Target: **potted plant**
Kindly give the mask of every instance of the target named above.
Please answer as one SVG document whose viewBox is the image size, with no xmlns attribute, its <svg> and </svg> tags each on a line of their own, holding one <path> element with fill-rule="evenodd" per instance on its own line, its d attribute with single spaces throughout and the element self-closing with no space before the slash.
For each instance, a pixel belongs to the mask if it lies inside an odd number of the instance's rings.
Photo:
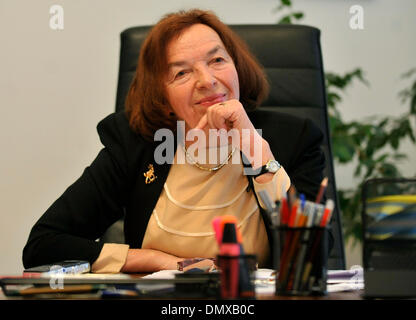
<svg viewBox="0 0 416 320">
<path fill-rule="evenodd" d="M 416 114 L 416 68 L 411 69 L 402 75 L 403 80 L 407 79 L 410 83 L 406 88 L 399 92 L 400 103 L 408 105 L 408 110 L 398 116 L 372 116 L 362 119 L 350 121 L 345 121 L 340 110 L 340 106 L 346 91 L 354 82 L 358 81 L 367 86 L 370 86 L 364 76 L 364 72 L 360 67 L 342 75 L 332 72 L 325 72 L 325 80 L 333 155 L 336 166 L 352 163 L 354 167 L 354 177 L 359 183 L 355 188 L 347 188 L 338 180 L 338 193 L 342 218 L 345 240 L 350 240 L 353 246 L 362 241 L 361 207 L 361 186 L 367 179 L 383 177 L 401 177 L 402 175 L 398 167 L 398 161 L 406 159 L 407 155 L 398 151 L 401 143 L 408 139 L 416 146 L 415 132 Z M 304 13 L 292 10 L 292 0 L 281 0 L 275 11 L 282 14 L 277 23 L 296 23 L 305 17 Z"/>
</svg>

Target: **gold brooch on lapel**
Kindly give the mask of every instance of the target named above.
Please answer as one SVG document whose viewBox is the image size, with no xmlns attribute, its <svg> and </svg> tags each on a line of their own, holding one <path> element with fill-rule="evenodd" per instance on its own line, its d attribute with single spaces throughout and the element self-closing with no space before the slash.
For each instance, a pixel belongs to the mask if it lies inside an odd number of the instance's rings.
<svg viewBox="0 0 416 320">
<path fill-rule="evenodd" d="M 150 169 L 145 173 L 144 174 L 145 178 L 145 183 L 148 184 L 152 183 L 157 177 L 154 174 L 154 169 L 152 164 L 149 164 L 148 168 Z"/>
</svg>

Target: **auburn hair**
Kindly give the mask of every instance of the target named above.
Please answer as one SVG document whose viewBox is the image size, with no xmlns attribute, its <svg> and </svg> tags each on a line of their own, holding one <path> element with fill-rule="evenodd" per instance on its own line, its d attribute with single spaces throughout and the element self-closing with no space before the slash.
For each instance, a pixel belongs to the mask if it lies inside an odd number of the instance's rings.
<svg viewBox="0 0 416 320">
<path fill-rule="evenodd" d="M 168 116 L 169 103 L 166 97 L 165 84 L 165 77 L 168 71 L 167 54 L 167 46 L 172 40 L 176 39 L 188 28 L 196 24 L 203 24 L 209 26 L 218 34 L 235 65 L 238 74 L 240 91 L 240 101 L 246 110 L 255 110 L 268 95 L 269 86 L 262 68 L 245 43 L 228 26 L 221 22 L 213 12 L 196 9 L 181 11 L 165 15 L 150 31 L 141 47 L 137 68 L 126 98 L 125 106 L 131 128 L 149 141 L 153 141 L 154 133 L 161 128 L 168 128 L 175 131 L 177 118 Z"/>
</svg>

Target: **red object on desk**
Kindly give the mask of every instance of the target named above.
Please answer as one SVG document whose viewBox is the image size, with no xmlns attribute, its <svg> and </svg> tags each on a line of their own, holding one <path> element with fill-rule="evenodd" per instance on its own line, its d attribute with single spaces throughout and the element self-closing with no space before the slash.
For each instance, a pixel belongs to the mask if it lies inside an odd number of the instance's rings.
<svg viewBox="0 0 416 320">
<path fill-rule="evenodd" d="M 222 243 L 220 247 L 220 251 L 221 279 L 221 292 L 222 298 L 237 298 L 239 294 L 239 264 L 240 246 L 237 241 L 237 235 L 236 228 L 235 224 L 231 223 L 224 224 Z"/>
</svg>

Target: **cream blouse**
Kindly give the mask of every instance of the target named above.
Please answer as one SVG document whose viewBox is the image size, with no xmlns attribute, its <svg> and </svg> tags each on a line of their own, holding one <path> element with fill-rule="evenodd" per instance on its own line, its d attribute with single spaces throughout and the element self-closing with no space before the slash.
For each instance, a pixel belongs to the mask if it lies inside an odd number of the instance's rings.
<svg viewBox="0 0 416 320">
<path fill-rule="evenodd" d="M 230 215 L 236 216 L 239 228 L 242 234 L 244 250 L 248 254 L 256 254 L 260 268 L 268 259 L 270 249 L 265 227 L 253 192 L 247 190 L 248 180 L 243 171 L 243 164 L 230 161 L 217 171 L 205 171 L 187 162 L 178 165 L 177 159 L 187 159 L 182 148 L 178 148 L 175 158 L 161 194 L 148 223 L 142 244 L 142 248 L 159 250 L 182 258 L 201 257 L 208 258 L 215 257 L 218 253 L 218 248 L 211 222 L 215 216 Z M 263 184 L 254 181 L 255 192 L 266 189 L 275 202 L 284 188 L 286 192 L 290 185 L 290 179 L 282 166 L 277 172 L 271 181 Z M 93 272 L 98 272 L 102 269 L 109 270 L 109 265 L 101 262 L 104 258 L 108 261 L 112 261 L 108 257 L 113 255 L 116 247 L 105 244 L 99 257 L 92 266 Z M 119 261 L 112 272 L 119 272 L 122 266 Z M 119 247 L 125 253 L 125 247 Z M 100 268 L 93 268 L 98 264 Z"/>
</svg>

